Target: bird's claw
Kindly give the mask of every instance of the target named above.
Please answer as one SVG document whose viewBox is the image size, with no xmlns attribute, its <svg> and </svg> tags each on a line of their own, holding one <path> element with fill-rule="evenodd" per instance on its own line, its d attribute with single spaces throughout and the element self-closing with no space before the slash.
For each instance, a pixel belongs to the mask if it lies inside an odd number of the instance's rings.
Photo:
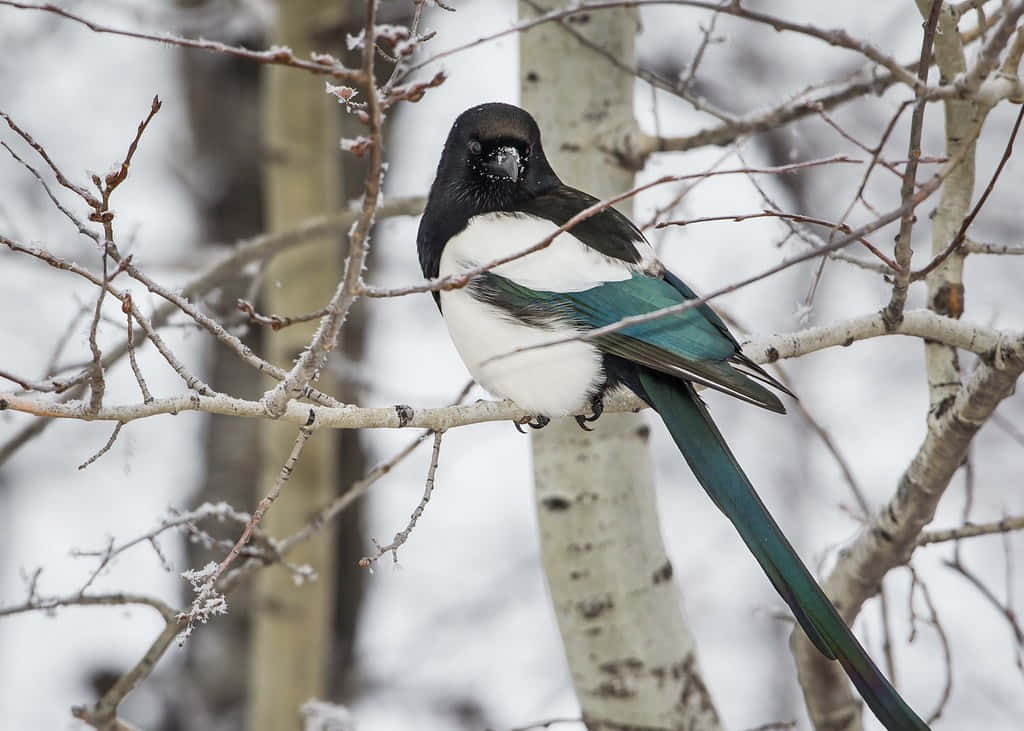
<svg viewBox="0 0 1024 731">
<path fill-rule="evenodd" d="M 592 398 L 590 404 L 592 415 L 590 416 L 577 415 L 574 417 L 580 427 L 585 431 L 593 431 L 592 427 L 587 427 L 587 423 L 595 422 L 603 413 L 603 400 L 599 395 Z"/>
<path fill-rule="evenodd" d="M 540 429 L 546 426 L 550 423 L 550 418 L 539 414 L 532 417 L 527 416 L 513 421 L 514 426 L 520 433 L 525 434 L 526 432 L 521 428 L 523 424 L 533 429 Z"/>
</svg>

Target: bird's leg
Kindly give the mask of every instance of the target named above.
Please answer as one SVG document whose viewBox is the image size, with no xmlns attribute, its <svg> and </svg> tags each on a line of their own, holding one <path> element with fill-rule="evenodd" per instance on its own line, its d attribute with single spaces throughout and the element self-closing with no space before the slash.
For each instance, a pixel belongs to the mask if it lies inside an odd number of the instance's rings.
<svg viewBox="0 0 1024 731">
<path fill-rule="evenodd" d="M 533 429 L 540 429 L 546 426 L 550 423 L 550 418 L 539 414 L 532 417 L 528 416 L 517 419 L 513 421 L 515 427 L 519 432 L 524 434 L 526 433 L 521 427 L 523 424 Z"/>
<path fill-rule="evenodd" d="M 586 425 L 589 422 L 594 422 L 600 417 L 603 412 L 603 393 L 600 392 L 591 397 L 590 404 L 592 415 L 588 417 L 581 415 L 577 415 L 574 417 L 581 428 L 586 431 L 592 431 L 594 430 Z"/>
</svg>

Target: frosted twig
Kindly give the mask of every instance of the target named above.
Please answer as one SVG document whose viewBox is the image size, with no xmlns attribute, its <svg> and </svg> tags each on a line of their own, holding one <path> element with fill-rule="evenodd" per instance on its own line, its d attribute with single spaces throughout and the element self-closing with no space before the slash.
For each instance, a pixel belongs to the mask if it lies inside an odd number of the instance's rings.
<svg viewBox="0 0 1024 731">
<path fill-rule="evenodd" d="M 300 428 L 291 452 L 283 465 L 270 491 L 260 502 L 247 523 L 242 533 L 225 558 L 218 564 L 212 562 L 199 572 L 186 572 L 188 578 L 193 584 L 196 594 L 189 611 L 178 615 L 178 620 L 185 623 L 182 640 L 186 639 L 191 633 L 197 622 L 205 622 L 212 614 L 226 613 L 226 603 L 216 587 L 220 577 L 242 552 L 265 514 L 280 494 L 282 487 L 291 475 L 304 447 L 314 430 L 314 420 L 312 412 L 307 423 Z"/>
<path fill-rule="evenodd" d="M 423 496 L 411 515 L 406 528 L 396 534 L 392 542 L 384 546 L 380 546 L 375 539 L 373 542 L 378 551 L 376 555 L 371 557 L 363 557 L 359 562 L 360 567 L 369 568 L 380 558 L 388 552 L 392 553 L 394 563 L 398 563 L 397 552 L 398 548 L 405 544 L 430 499 L 434 486 L 438 463 L 443 430 L 433 432 L 434 439 L 433 448 L 427 474 Z"/>
<path fill-rule="evenodd" d="M 70 181 L 55 164 L 43 146 L 34 140 L 32 136 L 18 126 L 9 115 L 0 110 L 0 118 L 4 119 L 10 128 L 22 138 L 27 144 L 33 148 L 49 167 L 54 174 L 59 184 L 71 191 L 81 198 L 91 207 L 99 206 L 99 201 L 89 193 L 87 189 Z M 0 4 L 9 4 L 7 0 L 0 0 Z M 41 176 L 37 176 L 40 181 Z"/>
<path fill-rule="evenodd" d="M 140 535 L 123 543 L 115 545 L 112 541 L 105 548 L 98 550 L 85 550 L 77 549 L 71 552 L 74 557 L 96 557 L 107 561 L 143 543 L 149 543 L 157 553 L 162 563 L 166 564 L 166 560 L 161 554 L 156 542 L 158 537 L 169 530 L 180 529 L 186 532 L 191 538 L 198 539 L 205 547 L 210 548 L 225 543 L 214 539 L 209 534 L 198 528 L 197 523 L 211 518 L 221 522 L 229 520 L 244 526 L 252 518 L 249 514 L 238 511 L 225 502 L 211 503 L 206 502 L 191 510 L 182 512 L 171 509 L 169 517 L 163 519 L 159 525 Z M 270 546 L 266 537 L 258 529 L 253 536 L 263 545 Z M 263 557 L 267 549 L 247 551 L 246 555 Z M 225 548 L 230 549 L 235 541 L 226 542 Z"/>
<path fill-rule="evenodd" d="M 83 470 L 108 452 L 112 447 L 124 424 L 121 422 L 117 422 L 114 429 L 109 438 L 102 448 L 84 462 L 78 466 L 78 470 Z M 150 401 L 153 399 L 150 397 Z"/>
</svg>

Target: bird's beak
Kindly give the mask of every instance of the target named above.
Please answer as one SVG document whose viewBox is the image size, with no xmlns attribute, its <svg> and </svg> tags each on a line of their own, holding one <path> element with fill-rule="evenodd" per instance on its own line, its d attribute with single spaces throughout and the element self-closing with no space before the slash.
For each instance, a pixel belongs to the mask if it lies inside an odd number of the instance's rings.
<svg viewBox="0 0 1024 731">
<path fill-rule="evenodd" d="M 510 179 L 514 182 L 517 182 L 519 177 L 521 160 L 518 150 L 514 147 L 510 146 L 503 146 L 496 150 L 491 158 L 488 162 L 488 166 L 497 174 Z"/>
</svg>

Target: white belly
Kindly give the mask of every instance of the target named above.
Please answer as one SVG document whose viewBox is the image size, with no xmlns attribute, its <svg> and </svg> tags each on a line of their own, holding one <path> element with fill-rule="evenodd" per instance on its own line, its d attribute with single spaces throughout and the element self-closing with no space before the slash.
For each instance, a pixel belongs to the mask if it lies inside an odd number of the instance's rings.
<svg viewBox="0 0 1024 731">
<path fill-rule="evenodd" d="M 465 290 L 441 292 L 441 304 L 451 337 L 461 357 L 474 379 L 491 393 L 511 400 L 532 413 L 558 417 L 582 411 L 604 379 L 600 353 L 592 344 L 579 341 L 558 344 L 492 360 L 517 348 L 547 342 L 578 333 L 565 325 L 547 331 L 521 324 L 494 307 L 476 300 Z"/>
<path fill-rule="evenodd" d="M 441 306 L 452 339 L 467 368 L 480 385 L 496 395 L 510 399 L 530 412 L 555 417 L 582 411 L 604 381 L 600 351 L 588 342 L 573 341 L 490 360 L 521 347 L 540 344 L 580 334 L 574 327 L 558 323 L 549 328 L 525 325 L 497 307 L 476 300 L 466 289 L 441 291 Z M 571 234 L 561 234 L 546 248 L 494 268 L 493 272 L 533 290 L 561 292 L 583 291 L 606 282 L 628 279 L 634 271 L 622 261 L 607 257 L 585 246 Z M 518 252 L 542 240 L 556 228 L 552 222 L 526 215 L 486 214 L 472 218 L 468 226 L 447 243 L 440 259 L 439 276 L 448 276 Z"/>
</svg>

